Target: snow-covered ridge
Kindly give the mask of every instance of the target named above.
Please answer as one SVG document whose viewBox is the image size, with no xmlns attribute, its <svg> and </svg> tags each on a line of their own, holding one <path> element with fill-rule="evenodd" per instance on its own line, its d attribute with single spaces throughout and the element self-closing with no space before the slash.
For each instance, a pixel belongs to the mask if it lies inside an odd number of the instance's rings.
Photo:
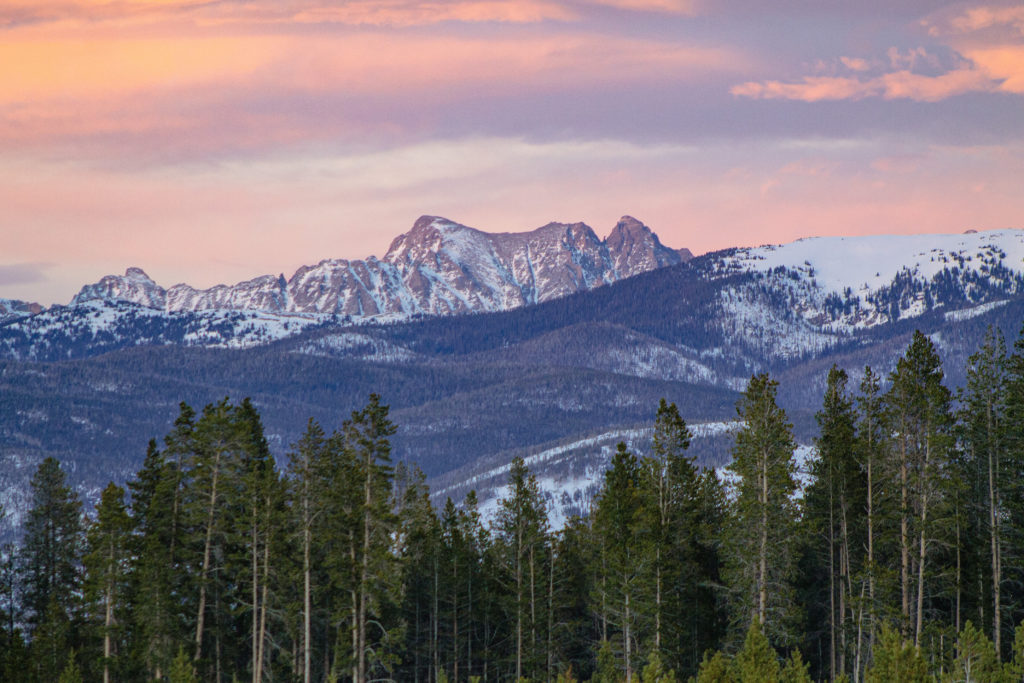
<svg viewBox="0 0 1024 683">
<path fill-rule="evenodd" d="M 361 260 L 329 259 L 299 269 L 290 277 L 267 275 L 233 285 L 220 285 L 202 291 L 181 283 L 164 290 L 139 268 L 129 268 L 123 276 L 111 275 L 81 289 L 71 305 L 93 300 L 125 301 L 168 312 L 222 309 L 287 313 L 344 315 L 354 319 L 396 319 L 420 314 L 431 315 L 502 310 L 544 301 L 612 282 L 659 267 L 684 261 L 688 252 L 665 248 L 651 230 L 632 217 L 623 217 L 605 240 L 600 240 L 588 225 L 551 223 L 530 232 L 490 234 L 439 217 L 422 216 L 408 233 L 396 237 L 384 257 Z"/>
<path fill-rule="evenodd" d="M 254 311 L 213 310 L 194 312 L 168 312 L 128 302 L 93 299 L 68 307 L 55 306 L 39 314 L 10 322 L 0 329 L 0 356 L 28 360 L 54 360 L 73 356 L 79 347 L 89 347 L 93 353 L 129 346 L 152 345 L 174 345 L 237 349 L 254 347 L 297 334 L 309 329 L 340 322 L 336 316 L 317 314 L 297 314 Z"/>
<path fill-rule="evenodd" d="M 903 271 L 908 271 L 920 278 L 931 280 L 943 270 L 955 268 L 984 272 L 996 263 L 1016 273 L 1024 272 L 1024 230 L 1013 229 L 955 234 L 888 235 L 847 237 L 820 237 L 804 238 L 788 244 L 739 249 L 721 260 L 725 269 L 768 272 L 780 267 L 809 275 L 824 291 L 840 293 L 849 287 L 856 292 L 872 292 L 887 286 Z"/>
<path fill-rule="evenodd" d="M 754 274 L 755 281 L 723 288 L 719 296 L 724 331 L 771 357 L 791 358 L 818 353 L 848 339 L 854 331 L 921 315 L 940 308 L 948 320 L 965 319 L 986 312 L 997 302 L 1024 292 L 1024 230 L 1000 230 L 953 235 L 943 234 L 805 238 L 789 244 L 730 250 L 708 260 L 705 273 L 712 278 L 738 273 Z"/>
</svg>

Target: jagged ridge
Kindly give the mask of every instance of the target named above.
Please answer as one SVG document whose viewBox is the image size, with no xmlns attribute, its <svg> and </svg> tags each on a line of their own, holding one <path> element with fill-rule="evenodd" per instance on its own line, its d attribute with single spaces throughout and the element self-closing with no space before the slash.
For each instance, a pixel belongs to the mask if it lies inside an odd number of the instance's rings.
<svg viewBox="0 0 1024 683">
<path fill-rule="evenodd" d="M 164 290 L 138 268 L 129 268 L 123 276 L 111 275 L 81 289 L 71 305 L 93 300 L 126 301 L 170 312 L 221 309 L 345 315 L 354 318 L 402 318 L 417 314 L 435 315 L 508 309 L 540 302 L 610 283 L 639 273 L 686 260 L 689 251 L 665 248 L 649 228 L 630 216 L 623 217 L 603 242 L 586 224 L 551 223 L 530 232 L 490 234 L 439 217 L 422 216 L 410 231 L 396 238 L 383 258 L 359 260 L 331 259 L 300 268 L 291 278 L 268 275 L 234 285 L 199 290 L 182 283 Z"/>
</svg>

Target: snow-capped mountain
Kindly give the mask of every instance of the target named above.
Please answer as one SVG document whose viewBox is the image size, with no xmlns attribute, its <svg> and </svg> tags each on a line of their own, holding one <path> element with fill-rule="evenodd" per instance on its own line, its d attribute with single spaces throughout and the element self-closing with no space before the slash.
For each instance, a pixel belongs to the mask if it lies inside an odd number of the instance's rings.
<svg viewBox="0 0 1024 683">
<path fill-rule="evenodd" d="M 0 298 L 0 324 L 39 313 L 44 309 L 39 303 L 33 303 L 17 300 Z"/>
<path fill-rule="evenodd" d="M 126 301 L 169 312 L 218 309 L 344 315 L 353 318 L 402 318 L 417 314 L 435 315 L 501 310 L 540 302 L 616 281 L 651 269 L 682 262 L 686 255 L 663 246 L 651 230 L 632 217 L 624 217 L 603 242 L 586 224 L 551 223 L 530 232 L 490 234 L 438 217 L 422 216 L 409 232 L 396 238 L 382 259 L 349 260 L 331 259 L 299 269 L 290 279 L 269 275 L 233 285 L 198 290 L 182 283 L 164 290 L 138 268 L 129 268 L 124 276 L 106 276 L 100 282 L 83 287 L 71 305 L 96 299 Z"/>
</svg>

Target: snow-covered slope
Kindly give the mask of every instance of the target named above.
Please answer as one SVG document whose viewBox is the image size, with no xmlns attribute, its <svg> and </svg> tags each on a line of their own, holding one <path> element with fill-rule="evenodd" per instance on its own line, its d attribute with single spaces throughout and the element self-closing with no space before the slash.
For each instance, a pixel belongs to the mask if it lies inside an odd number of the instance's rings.
<svg viewBox="0 0 1024 683">
<path fill-rule="evenodd" d="M 490 234 L 434 216 L 422 216 L 410 231 L 396 238 L 383 258 L 359 260 L 329 259 L 299 269 L 290 279 L 270 274 L 233 285 L 221 285 L 201 291 L 182 283 L 165 290 L 138 268 L 129 268 L 124 276 L 106 276 L 97 283 L 83 287 L 71 305 L 94 300 L 125 301 L 168 312 L 223 309 L 288 313 L 340 314 L 355 319 L 396 319 L 418 314 L 436 315 L 501 310 L 553 299 L 684 260 L 680 253 L 663 246 L 652 231 L 634 218 L 624 217 L 604 242 L 586 224 L 551 223 L 530 232 Z"/>
<path fill-rule="evenodd" d="M 36 303 L 31 303 L 18 300 L 0 298 L 0 324 L 39 313 L 43 310 L 42 306 Z"/>
<path fill-rule="evenodd" d="M 209 310 L 194 312 L 183 311 L 169 312 L 129 302 L 92 299 L 69 307 L 55 306 L 37 315 L 16 320 L 0 327 L 0 357 L 28 360 L 50 360 L 93 355 L 127 346 L 172 344 L 218 348 L 247 348 L 264 344 L 316 327 L 340 322 L 336 316 L 316 314 L 295 314 L 258 311 Z"/>
<path fill-rule="evenodd" d="M 722 313 L 720 324 L 729 336 L 770 357 L 785 358 L 813 355 L 849 339 L 854 332 L 940 310 L 950 319 L 972 317 L 1024 292 L 1024 230 L 1004 230 L 948 235 L 879 236 L 806 238 L 789 244 L 730 250 L 707 256 L 702 265 L 710 280 L 739 273 L 754 276 L 751 282 L 723 286 L 718 295 Z"/>
</svg>

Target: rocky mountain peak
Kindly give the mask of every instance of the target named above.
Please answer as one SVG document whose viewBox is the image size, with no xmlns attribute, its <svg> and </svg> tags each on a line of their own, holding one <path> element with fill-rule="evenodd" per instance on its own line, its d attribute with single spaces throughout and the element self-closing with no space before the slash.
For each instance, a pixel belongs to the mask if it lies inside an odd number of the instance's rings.
<svg viewBox="0 0 1024 683">
<path fill-rule="evenodd" d="M 84 286 L 72 300 L 73 305 L 96 299 L 126 301 L 157 309 L 164 309 L 166 304 L 166 291 L 155 283 L 140 267 L 129 267 L 126 271 L 124 276 L 109 275 L 104 277 L 97 283 Z"/>
<path fill-rule="evenodd" d="M 657 268 L 678 263 L 684 260 L 680 254 L 663 246 L 655 233 L 639 220 L 627 215 L 621 218 L 606 240 L 610 256 L 620 277 L 626 277 Z"/>
<path fill-rule="evenodd" d="M 155 284 L 155 283 L 142 268 L 136 267 L 130 267 L 126 269 L 124 277 L 133 280 Z"/>
</svg>

